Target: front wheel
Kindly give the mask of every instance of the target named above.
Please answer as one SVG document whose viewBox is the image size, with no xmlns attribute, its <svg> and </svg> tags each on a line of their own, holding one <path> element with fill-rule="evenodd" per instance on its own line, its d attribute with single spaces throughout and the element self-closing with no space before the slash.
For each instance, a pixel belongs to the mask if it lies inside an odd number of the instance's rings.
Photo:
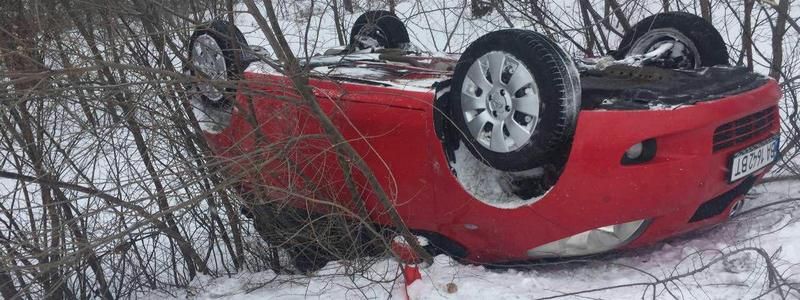
<svg viewBox="0 0 800 300">
<path fill-rule="evenodd" d="M 189 43 L 189 63 L 185 68 L 187 74 L 199 79 L 188 87 L 189 95 L 194 113 L 200 126 L 205 132 L 218 133 L 228 126 L 231 117 L 232 99 L 236 92 L 235 85 L 232 83 L 220 89 L 221 82 L 240 79 L 247 64 L 242 57 L 244 49 L 248 47 L 245 38 L 236 26 L 226 21 L 217 20 L 210 23 L 199 26 L 190 38 Z"/>
<path fill-rule="evenodd" d="M 557 45 L 541 34 L 524 30 L 511 29 L 493 32 L 483 36 L 469 46 L 458 61 L 453 77 L 453 87 L 450 93 L 451 116 L 465 144 L 475 157 L 492 167 L 504 171 L 520 171 L 557 163 L 563 160 L 564 154 L 569 150 L 580 107 L 580 86 L 578 73 L 572 61 Z"/>
</svg>

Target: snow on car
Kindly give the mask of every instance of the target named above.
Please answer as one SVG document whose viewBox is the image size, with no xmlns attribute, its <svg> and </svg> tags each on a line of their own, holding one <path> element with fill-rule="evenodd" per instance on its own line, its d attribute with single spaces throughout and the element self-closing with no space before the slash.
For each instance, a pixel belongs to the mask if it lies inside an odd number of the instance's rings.
<svg viewBox="0 0 800 300">
<path fill-rule="evenodd" d="M 781 94 L 775 81 L 729 64 L 727 51 L 719 33 L 704 19 L 685 13 L 660 13 L 640 21 L 623 38 L 619 49 L 608 57 L 571 59 L 558 45 L 540 33 L 517 29 L 495 31 L 478 38 L 461 55 L 430 55 L 411 45 L 403 22 L 387 11 L 366 12 L 354 25 L 349 45 L 306 60 L 312 86 L 320 105 L 377 176 L 407 226 L 430 242 L 431 247 L 466 262 L 495 263 L 550 257 L 580 256 L 647 244 L 724 221 L 740 207 L 746 192 L 764 175 L 777 156 L 780 125 L 776 106 Z M 192 37 L 189 73 L 213 80 L 246 79 L 224 92 L 208 84 L 197 84 L 193 106 L 216 154 L 229 160 L 232 169 L 247 173 L 255 166 L 259 173 L 241 181 L 243 191 L 258 185 L 281 187 L 262 196 L 323 214 L 325 208 L 306 202 L 287 190 L 309 188 L 305 192 L 326 194 L 346 207 L 353 207 L 331 144 L 297 137 L 325 134 L 318 122 L 306 109 L 286 99 L 297 96 L 278 65 L 265 57 L 262 49 L 250 49 L 234 25 L 218 20 L 197 30 Z M 355 175 L 372 222 L 386 227 L 392 224 L 362 178 Z M 265 147 L 257 139 L 276 141 L 292 140 L 291 147 Z M 303 165 L 289 166 L 278 164 L 277 155 L 292 157 Z"/>
</svg>

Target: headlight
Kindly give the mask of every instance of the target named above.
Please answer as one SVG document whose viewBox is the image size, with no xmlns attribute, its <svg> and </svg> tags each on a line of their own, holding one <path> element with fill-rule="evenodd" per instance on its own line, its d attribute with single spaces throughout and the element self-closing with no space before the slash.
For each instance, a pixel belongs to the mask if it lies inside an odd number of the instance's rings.
<svg viewBox="0 0 800 300">
<path fill-rule="evenodd" d="M 594 254 L 603 252 L 617 248 L 629 242 L 638 236 L 646 227 L 647 220 L 638 220 L 630 222 L 606 226 L 593 229 L 528 250 L 527 255 L 533 258 L 580 256 Z"/>
</svg>

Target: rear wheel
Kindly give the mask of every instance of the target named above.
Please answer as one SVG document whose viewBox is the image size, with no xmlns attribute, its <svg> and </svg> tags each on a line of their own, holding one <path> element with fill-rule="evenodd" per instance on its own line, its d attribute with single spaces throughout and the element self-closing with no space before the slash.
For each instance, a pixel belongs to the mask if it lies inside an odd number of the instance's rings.
<svg viewBox="0 0 800 300">
<path fill-rule="evenodd" d="M 682 12 L 668 12 L 656 14 L 644 19 L 638 23 L 628 32 L 624 35 L 618 50 L 613 56 L 617 59 L 622 59 L 628 56 L 645 54 L 656 50 L 666 44 L 672 44 L 671 48 L 655 59 L 651 60 L 651 65 L 672 69 L 691 69 L 728 64 L 729 57 L 726 46 L 719 32 L 706 20 L 698 16 Z"/>
<path fill-rule="evenodd" d="M 403 22 L 393 13 L 388 11 L 377 10 L 375 11 L 369 11 L 359 16 L 353 25 L 350 37 L 350 46 L 351 50 L 357 50 L 373 48 L 405 48 L 410 42 L 407 30 Z"/>
<path fill-rule="evenodd" d="M 450 103 L 452 118 L 464 142 L 475 157 L 492 167 L 504 171 L 522 171 L 546 165 L 558 164 L 558 170 L 563 166 L 565 154 L 569 150 L 577 119 L 577 114 L 580 107 L 580 86 L 578 74 L 573 63 L 559 47 L 543 35 L 530 31 L 512 29 L 498 31 L 487 34 L 472 43 L 461 56 L 454 72 Z"/>
</svg>

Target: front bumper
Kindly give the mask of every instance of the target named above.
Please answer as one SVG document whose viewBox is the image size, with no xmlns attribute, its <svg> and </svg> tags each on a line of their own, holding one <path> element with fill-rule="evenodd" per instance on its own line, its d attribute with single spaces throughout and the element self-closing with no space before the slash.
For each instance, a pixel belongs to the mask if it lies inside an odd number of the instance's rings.
<svg viewBox="0 0 800 300">
<path fill-rule="evenodd" d="M 780 97 L 779 89 L 773 80 L 751 91 L 717 100 L 668 110 L 627 112 L 607 111 L 586 111 L 581 114 L 569 162 L 559 183 L 566 189 L 557 194 L 582 199 L 580 203 L 571 200 L 573 209 L 558 218 L 560 225 L 577 232 L 606 224 L 617 224 L 634 220 L 647 219 L 651 221 L 644 231 L 627 245 L 632 248 L 725 220 L 732 205 L 738 200 L 767 172 L 768 167 L 735 182 L 728 182 L 730 158 L 734 153 L 778 134 L 780 130 L 779 118 L 775 117 L 771 122 L 755 133 L 743 136 L 736 144 L 723 148 L 715 147 L 715 134 L 727 124 L 746 119 L 755 113 L 772 109 L 777 110 L 777 101 Z M 621 156 L 629 146 L 648 139 L 655 139 L 658 147 L 655 157 L 647 163 L 624 166 L 619 163 Z M 554 207 L 560 199 L 548 196 Z M 590 192 L 585 191 L 586 182 L 592 182 Z M 571 222 L 589 218 L 593 220 Z"/>
<path fill-rule="evenodd" d="M 764 129 L 732 147 L 714 150 L 714 133 L 720 126 L 769 108 L 776 109 L 780 94 L 777 84 L 771 80 L 762 86 L 746 92 L 716 100 L 665 110 L 612 111 L 588 110 L 581 111 L 568 162 L 556 185 L 540 200 L 534 204 L 510 210 L 491 207 L 473 200 L 468 207 L 457 211 L 458 218 L 448 222 L 456 224 L 443 229 L 448 236 L 455 237 L 470 250 L 469 259 L 480 262 L 512 261 L 530 258 L 528 250 L 600 227 L 642 220 L 648 221 L 643 231 L 620 247 L 635 247 L 647 244 L 726 220 L 731 208 L 769 168 L 765 168 L 745 178 L 729 183 L 729 160 L 734 153 L 780 133 L 780 125 L 778 117 Z M 657 152 L 653 159 L 641 164 L 623 165 L 620 158 L 630 146 L 654 138 L 657 143 Z M 455 226 L 465 222 L 487 230 L 466 231 Z"/>
</svg>

